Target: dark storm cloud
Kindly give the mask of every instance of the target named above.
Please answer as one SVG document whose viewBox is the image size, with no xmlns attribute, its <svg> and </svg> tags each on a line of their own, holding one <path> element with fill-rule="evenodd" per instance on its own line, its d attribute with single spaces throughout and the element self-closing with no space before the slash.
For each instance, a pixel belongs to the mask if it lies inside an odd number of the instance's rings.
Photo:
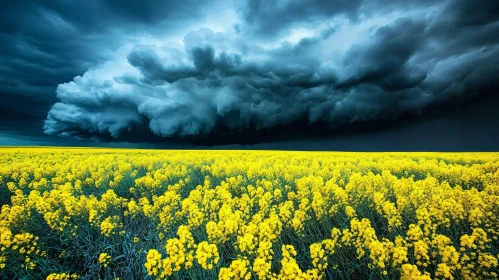
<svg viewBox="0 0 499 280">
<path fill-rule="evenodd" d="M 244 18 L 253 32 L 263 35 L 271 36 L 295 24 L 307 21 L 310 22 L 315 22 L 326 19 L 336 15 L 344 15 L 350 17 L 355 17 L 362 1 L 360 0 L 350 0 L 328 1 L 317 0 L 305 1 L 295 0 L 283 1 L 249 0 L 246 5 L 241 8 L 243 12 Z"/>
<path fill-rule="evenodd" d="M 458 24 L 462 26 L 479 25 L 486 25 L 493 22 L 496 22 L 499 17 L 499 4 L 497 1 L 479 0 L 470 2 L 465 0 L 458 0 L 454 1 L 450 1 L 448 8 L 450 15 Z"/>
<path fill-rule="evenodd" d="M 157 1 L 153 0 L 139 1 L 65 1 L 61 0 L 41 1 L 21 0 L 23 1 L 2 1 L 0 9 L 0 95 L 4 101 L 0 103 L 0 130 L 16 129 L 21 131 L 29 127 L 36 127 L 38 133 L 42 133 L 43 120 L 51 105 L 57 101 L 54 93 L 57 85 L 85 72 L 90 67 L 111 58 L 114 51 L 120 46 L 133 38 L 133 34 L 141 34 L 147 26 L 147 32 L 162 32 L 176 28 L 199 17 L 199 12 L 204 6 L 195 1 Z"/>
<path fill-rule="evenodd" d="M 421 83 L 426 77 L 427 72 L 415 65 L 411 65 L 408 61 L 416 52 L 420 51 L 425 38 L 425 24 L 422 22 L 416 22 L 409 20 L 402 19 L 397 21 L 392 25 L 379 28 L 375 33 L 372 41 L 365 44 L 352 47 L 346 54 L 344 60 L 344 70 L 347 74 L 348 78 L 338 84 L 339 87 L 351 87 L 363 84 L 372 84 L 380 87 L 385 91 L 393 91 L 411 88 Z"/>
<path fill-rule="evenodd" d="M 495 74 L 499 69 L 499 40 L 496 36 L 499 24 L 495 11 L 497 7 L 485 1 L 470 9 L 470 15 L 462 15 L 468 5 L 466 1 L 437 2 L 428 8 L 419 7 L 416 1 L 408 3 L 414 8 L 404 12 L 395 2 L 387 1 L 385 7 L 395 14 L 392 20 L 366 15 L 366 5 L 374 5 L 380 1 L 364 4 L 350 1 L 328 2 L 314 2 L 305 8 L 299 0 L 273 4 L 251 2 L 243 14 L 246 22 L 239 32 L 220 33 L 205 29 L 189 32 L 184 38 L 183 44 L 139 45 L 129 50 L 123 62 L 115 61 L 118 75 L 92 70 L 68 83 L 58 85 L 57 94 L 60 102 L 55 104 L 49 113 L 44 127 L 47 134 L 82 138 L 91 137 L 103 140 L 195 142 L 203 144 L 252 143 L 286 138 L 295 133 L 314 134 L 333 134 L 336 130 L 418 114 L 429 108 L 466 101 L 478 95 L 494 93 L 499 87 Z M 355 13 L 360 16 L 352 21 L 335 26 L 329 25 L 295 42 L 283 40 L 273 47 L 266 46 L 253 37 L 245 37 L 244 32 L 254 34 L 263 30 L 284 33 L 297 27 L 310 28 L 307 22 L 325 21 L 341 14 L 349 15 L 352 20 Z M 365 31 L 349 45 L 342 48 L 342 24 L 357 26 Z M 278 25 L 272 18 L 280 19 L 283 23 Z"/>
<path fill-rule="evenodd" d="M 171 83 L 184 78 L 191 77 L 197 74 L 196 69 L 183 66 L 177 67 L 165 66 L 153 48 L 147 46 L 143 47 L 135 47 L 128 55 L 128 62 L 133 66 L 140 70 L 144 77 L 152 81 L 164 81 Z"/>
<path fill-rule="evenodd" d="M 304 1 L 296 0 L 276 1 L 254 0 L 249 0 L 239 7 L 240 11 L 247 26 L 243 26 L 247 32 L 253 35 L 264 36 L 274 36 L 279 33 L 286 32 L 288 29 L 302 25 L 333 24 L 330 20 L 338 18 L 346 19 L 353 22 L 361 21 L 364 18 L 376 15 L 385 15 L 390 12 L 394 12 L 419 8 L 445 3 L 445 0 L 406 0 L 403 3 L 397 0 L 338 0 L 332 1 L 316 0 Z M 462 6 L 467 5 L 474 9 L 474 5 L 465 1 L 461 1 L 462 3 L 455 4 L 456 10 L 463 11 Z M 483 3 L 493 9 L 493 4 Z M 241 29 L 241 25 L 236 25 L 237 30 Z M 493 12 L 487 14 L 493 16 Z"/>
</svg>

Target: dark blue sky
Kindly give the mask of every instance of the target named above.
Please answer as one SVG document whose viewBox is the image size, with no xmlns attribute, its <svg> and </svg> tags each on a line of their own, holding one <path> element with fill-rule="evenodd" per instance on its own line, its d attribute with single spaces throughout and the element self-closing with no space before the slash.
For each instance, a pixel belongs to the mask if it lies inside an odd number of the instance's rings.
<svg viewBox="0 0 499 280">
<path fill-rule="evenodd" d="M 154 147 L 207 147 L 235 148 L 341 150 L 499 150 L 499 100 L 497 91 L 499 87 L 499 1 L 427 1 L 360 0 L 348 1 L 202 1 L 115 1 L 3 1 L 0 11 L 0 145 L 76 145 Z"/>
</svg>

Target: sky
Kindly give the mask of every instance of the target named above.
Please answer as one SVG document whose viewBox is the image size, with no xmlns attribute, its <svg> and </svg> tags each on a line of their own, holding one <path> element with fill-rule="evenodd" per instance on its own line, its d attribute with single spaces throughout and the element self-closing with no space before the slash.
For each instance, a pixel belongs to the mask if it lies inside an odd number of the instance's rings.
<svg viewBox="0 0 499 280">
<path fill-rule="evenodd" d="M 175 148 L 329 150 L 388 151 L 499 151 L 499 146 L 499 1 L 435 0 L 357 0 L 211 1 L 105 0 L 99 1 L 21 0 L 1 2 L 0 15 L 0 145 L 40 145 Z"/>
</svg>

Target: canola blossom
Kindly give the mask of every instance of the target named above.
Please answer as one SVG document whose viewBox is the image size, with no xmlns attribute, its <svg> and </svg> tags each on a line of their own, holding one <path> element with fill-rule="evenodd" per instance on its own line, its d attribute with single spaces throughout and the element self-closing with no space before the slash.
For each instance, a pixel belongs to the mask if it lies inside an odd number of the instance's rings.
<svg viewBox="0 0 499 280">
<path fill-rule="evenodd" d="M 499 268 L 499 153 L 363 153 L 327 152 L 138 150 L 69 148 L 1 148 L 0 153 L 0 279 L 323 279 L 497 279 Z"/>
</svg>

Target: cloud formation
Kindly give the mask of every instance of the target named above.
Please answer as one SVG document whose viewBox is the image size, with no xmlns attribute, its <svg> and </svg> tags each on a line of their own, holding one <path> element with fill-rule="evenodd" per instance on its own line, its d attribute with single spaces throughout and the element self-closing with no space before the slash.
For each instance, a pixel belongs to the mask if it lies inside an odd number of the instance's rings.
<svg viewBox="0 0 499 280">
<path fill-rule="evenodd" d="M 78 138 L 93 138 L 108 141 L 122 141 L 190 142 L 204 144 L 250 143 L 274 140 L 301 129 L 305 131 L 321 129 L 332 131 L 361 123 L 390 120 L 419 113 L 430 107 L 463 102 L 481 94 L 488 94 L 498 89 L 499 83 L 494 75 L 499 69 L 499 40 L 496 35 L 499 31 L 498 5 L 486 0 L 471 6 L 464 1 L 409 1 L 407 10 L 395 1 L 313 1 L 305 7 L 298 1 L 271 2 L 253 1 L 234 10 L 236 15 L 232 28 L 219 31 L 197 26 L 186 33 L 181 40 L 173 38 L 123 46 L 115 54 L 112 59 L 57 87 L 58 102 L 53 105 L 45 121 L 44 130 L 46 134 Z"/>
<path fill-rule="evenodd" d="M 24 0 L 22 1 L 2 1 L 0 16 L 0 95 L 2 99 L 0 106 L 0 130 L 17 130 L 21 134 L 30 129 L 43 136 L 42 126 L 48 110 L 57 101 L 55 90 L 58 84 L 68 81 L 112 57 L 114 51 L 121 46 L 148 36 L 162 37 L 165 33 L 171 34 L 188 26 L 195 22 L 203 22 L 204 13 L 210 6 L 216 6 L 218 2 L 201 4 L 197 1 L 163 1 L 147 0 L 138 2 L 130 0 L 78 1 L 72 3 L 62 0 L 41 1 Z"/>
</svg>

